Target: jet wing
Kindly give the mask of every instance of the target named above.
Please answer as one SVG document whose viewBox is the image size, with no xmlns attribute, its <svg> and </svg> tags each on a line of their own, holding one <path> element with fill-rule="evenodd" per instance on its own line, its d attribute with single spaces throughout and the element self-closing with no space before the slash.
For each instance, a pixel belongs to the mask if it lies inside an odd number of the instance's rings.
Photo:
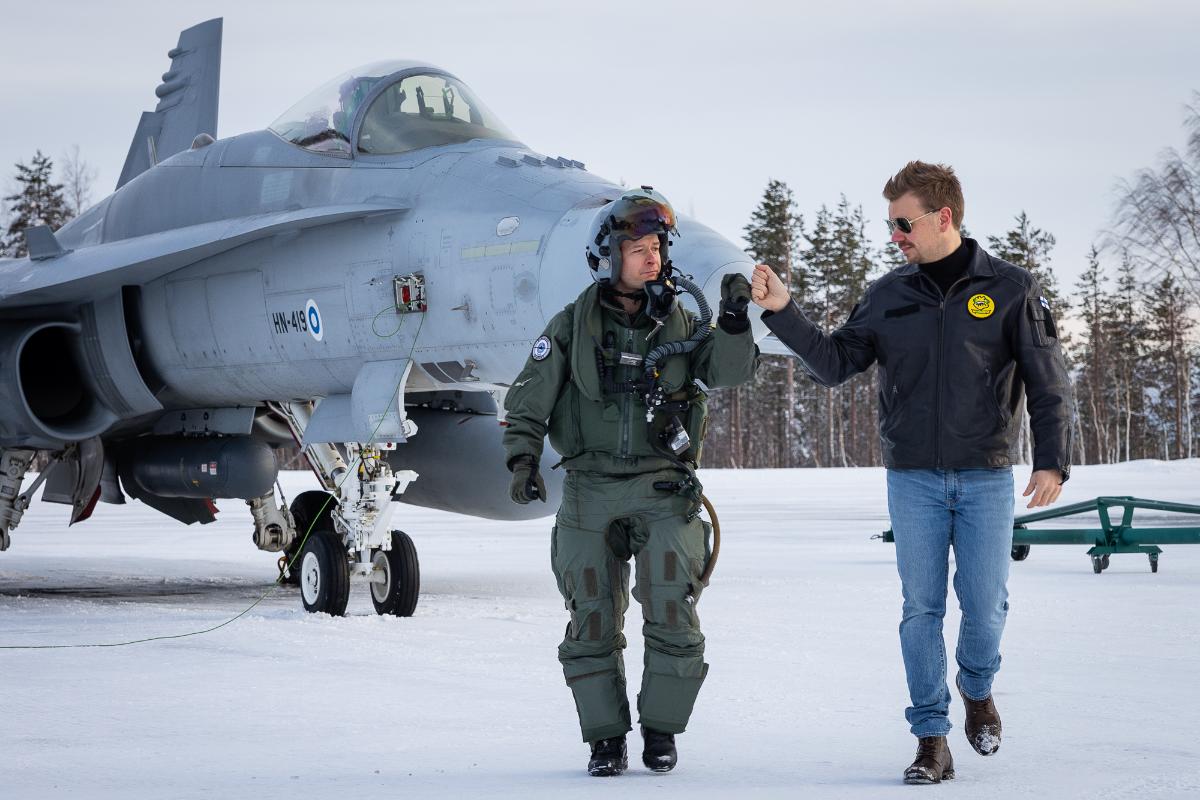
<svg viewBox="0 0 1200 800">
<path fill-rule="evenodd" d="M 757 342 L 761 354 L 768 355 L 780 355 L 796 357 L 796 353 L 791 350 L 778 339 L 775 334 L 769 333 Z"/>
<path fill-rule="evenodd" d="M 142 284 L 196 262 L 256 240 L 282 233 L 357 219 L 403 213 L 408 208 L 386 203 L 366 203 L 317 207 L 216 221 L 88 247 L 38 260 L 22 259 L 0 264 L 0 309 L 76 302 L 130 285 Z"/>
</svg>

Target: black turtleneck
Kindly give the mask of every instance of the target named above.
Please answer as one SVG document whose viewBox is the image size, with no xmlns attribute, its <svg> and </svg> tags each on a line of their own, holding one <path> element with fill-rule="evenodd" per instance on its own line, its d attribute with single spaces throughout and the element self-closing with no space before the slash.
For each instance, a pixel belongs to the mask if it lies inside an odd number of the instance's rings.
<svg viewBox="0 0 1200 800">
<path fill-rule="evenodd" d="M 935 282 L 943 296 L 947 295 L 954 283 L 966 275 L 969 264 L 974 254 L 972 239 L 963 239 L 959 247 L 951 254 L 940 260 L 919 265 L 920 270 Z"/>
</svg>

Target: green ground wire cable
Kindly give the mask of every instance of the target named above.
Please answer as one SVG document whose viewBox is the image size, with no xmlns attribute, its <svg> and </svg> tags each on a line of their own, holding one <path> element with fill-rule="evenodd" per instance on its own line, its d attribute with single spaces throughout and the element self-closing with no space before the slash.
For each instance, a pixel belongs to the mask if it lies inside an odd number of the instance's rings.
<svg viewBox="0 0 1200 800">
<path fill-rule="evenodd" d="M 0 645 L 0 650 L 29 650 L 107 648 L 127 646 L 144 643 L 192 637 L 210 633 L 233 623 L 247 614 L 272 595 L 279 587 L 283 578 L 282 572 L 266 591 L 238 614 L 218 624 L 204 629 L 177 634 L 162 635 L 118 642 L 32 645 Z M 334 498 L 333 493 L 327 493 L 326 501 L 312 519 L 286 568 L 290 571 L 318 520 Z M 403 318 L 395 331 L 385 335 L 376 331 L 376 321 L 387 311 L 396 307 L 388 305 L 372 318 L 372 332 L 379 338 L 390 338 L 399 334 L 403 326 Z M 388 410 L 399 395 L 403 387 L 403 375 L 391 396 L 378 424 L 371 436 L 372 441 L 382 426 Z M 413 344 L 407 357 L 410 361 L 414 354 L 425 317 L 422 312 L 413 340 Z M 361 454 L 349 468 L 336 486 L 335 491 L 351 476 L 362 462 Z"/>
</svg>

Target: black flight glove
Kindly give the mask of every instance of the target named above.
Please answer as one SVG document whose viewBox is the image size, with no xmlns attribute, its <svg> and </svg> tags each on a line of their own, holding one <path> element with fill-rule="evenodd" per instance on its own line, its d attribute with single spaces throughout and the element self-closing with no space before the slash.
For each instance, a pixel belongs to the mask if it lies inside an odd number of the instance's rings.
<svg viewBox="0 0 1200 800">
<path fill-rule="evenodd" d="M 514 457 L 508 464 L 513 476 L 510 488 L 510 497 L 514 502 L 524 505 L 535 499 L 540 499 L 544 504 L 546 500 L 546 491 L 544 483 L 538 469 L 538 461 L 532 456 L 527 454 Z"/>
<path fill-rule="evenodd" d="M 718 325 L 725 332 L 731 334 L 741 334 L 749 330 L 750 324 L 747 310 L 750 301 L 751 289 L 750 285 L 746 278 L 739 273 L 725 275 L 721 284 L 721 298 Z"/>
</svg>

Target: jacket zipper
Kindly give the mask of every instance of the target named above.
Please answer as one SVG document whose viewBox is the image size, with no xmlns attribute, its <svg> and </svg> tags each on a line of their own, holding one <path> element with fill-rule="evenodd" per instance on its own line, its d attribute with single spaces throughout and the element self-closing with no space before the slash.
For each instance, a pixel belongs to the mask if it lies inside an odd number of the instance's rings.
<svg viewBox="0 0 1200 800">
<path fill-rule="evenodd" d="M 935 402 L 935 462 L 938 468 L 944 468 L 942 461 L 941 436 L 942 432 L 941 419 L 941 410 L 943 395 L 942 379 L 944 355 L 944 330 L 946 301 L 958 285 L 970 277 L 965 276 L 958 279 L 942 297 L 939 306 L 939 333 L 936 375 L 937 395 Z"/>
<path fill-rule="evenodd" d="M 629 444 L 630 440 L 631 413 L 631 393 L 624 392 L 622 402 L 621 447 L 621 456 L 626 458 L 630 456 Z M 626 338 L 623 348 L 626 352 L 633 352 L 633 329 L 625 328 Z M 631 380 L 629 373 L 632 367 L 626 366 L 623 373 L 623 381 Z"/>
</svg>

